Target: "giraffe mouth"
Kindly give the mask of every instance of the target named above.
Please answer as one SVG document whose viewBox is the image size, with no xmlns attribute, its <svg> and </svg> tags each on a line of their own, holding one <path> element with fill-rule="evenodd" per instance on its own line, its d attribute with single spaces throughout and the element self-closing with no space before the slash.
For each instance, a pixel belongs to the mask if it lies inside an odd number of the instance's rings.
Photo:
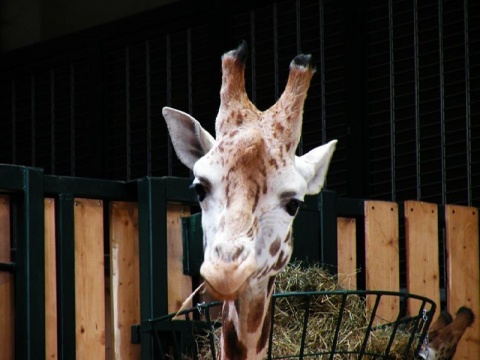
<svg viewBox="0 0 480 360">
<path fill-rule="evenodd" d="M 247 283 L 246 281 L 238 290 L 228 294 L 222 293 L 218 291 L 206 280 L 205 279 L 205 283 L 206 291 L 212 296 L 216 299 L 220 301 L 228 301 L 232 300 L 232 301 L 236 300 L 241 292 L 246 289 Z"/>
<path fill-rule="evenodd" d="M 249 279 L 254 273 L 256 268 L 256 263 L 254 257 L 247 257 L 246 259 L 240 262 L 225 262 L 221 261 L 213 263 L 214 262 L 206 261 L 201 265 L 200 273 L 205 281 L 206 289 L 211 295 L 219 300 L 234 300 L 248 287 Z"/>
</svg>

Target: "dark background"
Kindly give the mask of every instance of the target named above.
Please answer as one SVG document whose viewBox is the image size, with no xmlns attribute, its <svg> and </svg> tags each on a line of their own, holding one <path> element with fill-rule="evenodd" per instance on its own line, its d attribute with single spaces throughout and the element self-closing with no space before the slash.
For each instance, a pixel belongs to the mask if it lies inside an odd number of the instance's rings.
<svg viewBox="0 0 480 360">
<path fill-rule="evenodd" d="M 287 79 L 289 61 L 299 52 L 311 53 L 317 69 L 305 107 L 303 137 L 298 153 L 303 153 L 328 140 L 340 139 L 328 177 L 328 188 L 342 196 L 399 201 L 409 199 L 480 207 L 480 5 L 477 1 L 429 0 L 388 0 L 188 1 L 139 1 L 135 8 L 124 2 L 84 2 L 82 7 L 73 1 L 32 1 L 39 7 L 17 7 L 27 2 L 7 0 L 3 5 L 0 69 L 0 162 L 40 167 L 50 174 L 125 180 L 147 176 L 190 176 L 189 172 L 177 159 L 173 152 L 160 110 L 166 104 L 191 113 L 212 133 L 219 102 L 221 54 L 237 45 L 240 39 L 248 41 L 250 52 L 247 73 L 247 91 L 259 109 L 267 109 L 279 97 Z"/>
</svg>

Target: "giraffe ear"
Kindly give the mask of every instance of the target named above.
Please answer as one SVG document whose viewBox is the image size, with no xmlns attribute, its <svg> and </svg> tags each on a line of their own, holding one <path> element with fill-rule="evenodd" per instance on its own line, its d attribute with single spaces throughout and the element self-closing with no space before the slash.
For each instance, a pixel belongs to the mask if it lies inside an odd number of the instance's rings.
<svg viewBox="0 0 480 360">
<path fill-rule="evenodd" d="M 307 190 L 306 194 L 311 195 L 319 193 L 324 184 L 330 161 L 336 146 L 337 140 L 333 140 L 326 144 L 315 148 L 303 156 L 295 157 L 295 165 L 297 170 L 304 178 L 307 183 Z"/>
<path fill-rule="evenodd" d="M 203 129 L 198 121 L 188 114 L 178 110 L 168 107 L 164 107 L 162 110 L 172 142 L 173 146 L 178 157 L 188 168 L 192 169 L 197 160 L 204 156 L 215 144 L 215 139 L 204 129 Z"/>
</svg>

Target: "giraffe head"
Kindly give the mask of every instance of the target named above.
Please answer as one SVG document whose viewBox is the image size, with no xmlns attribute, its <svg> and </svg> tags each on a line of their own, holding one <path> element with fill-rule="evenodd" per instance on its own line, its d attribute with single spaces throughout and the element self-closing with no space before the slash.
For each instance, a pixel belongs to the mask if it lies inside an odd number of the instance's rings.
<svg viewBox="0 0 480 360">
<path fill-rule="evenodd" d="M 310 64 L 310 55 L 298 55 L 291 63 L 287 85 L 279 100 L 266 111 L 260 111 L 250 101 L 246 92 L 244 75 L 247 52 L 246 44 L 242 43 L 238 48 L 222 55 L 222 69 L 221 104 L 216 120 L 216 139 L 203 129 L 198 121 L 186 113 L 167 107 L 162 110 L 177 155 L 182 162 L 194 172 L 193 186 L 197 193 L 202 212 L 202 224 L 204 235 L 204 261 L 200 270 L 210 292 L 219 299 L 226 300 L 236 299 L 245 289 L 260 287 L 285 267 L 292 254 L 292 222 L 306 194 L 317 194 L 323 186 L 329 163 L 335 147 L 336 141 L 318 147 L 299 157 L 294 154 L 300 139 L 304 103 L 314 71 Z"/>
</svg>

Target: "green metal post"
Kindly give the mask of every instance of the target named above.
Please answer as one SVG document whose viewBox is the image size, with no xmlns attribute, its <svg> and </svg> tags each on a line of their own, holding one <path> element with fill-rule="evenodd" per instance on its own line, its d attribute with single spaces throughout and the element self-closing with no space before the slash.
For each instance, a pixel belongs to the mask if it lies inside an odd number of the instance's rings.
<svg viewBox="0 0 480 360">
<path fill-rule="evenodd" d="M 329 266 L 333 272 L 337 272 L 337 218 L 336 203 L 337 199 L 336 194 L 334 191 L 323 190 L 318 197 L 319 202 L 318 204 L 320 212 L 320 227 L 321 249 L 320 259 L 322 264 Z"/>
<path fill-rule="evenodd" d="M 23 173 L 22 185 L 23 191 L 19 197 L 18 208 L 16 268 L 15 277 L 15 317 L 16 359 L 45 359 L 45 298 L 44 271 L 45 267 L 44 256 L 44 207 L 43 184 L 43 169 L 20 168 Z"/>
<path fill-rule="evenodd" d="M 168 313 L 168 295 L 167 290 L 168 286 L 167 261 L 166 216 L 167 201 L 166 196 L 166 187 L 164 179 L 146 177 L 139 180 L 138 185 L 139 227 L 140 284 L 140 304 L 141 320 L 147 320 Z M 142 331 L 140 335 L 142 360 L 151 360 L 154 356 L 153 344 L 151 335 Z"/>
</svg>

